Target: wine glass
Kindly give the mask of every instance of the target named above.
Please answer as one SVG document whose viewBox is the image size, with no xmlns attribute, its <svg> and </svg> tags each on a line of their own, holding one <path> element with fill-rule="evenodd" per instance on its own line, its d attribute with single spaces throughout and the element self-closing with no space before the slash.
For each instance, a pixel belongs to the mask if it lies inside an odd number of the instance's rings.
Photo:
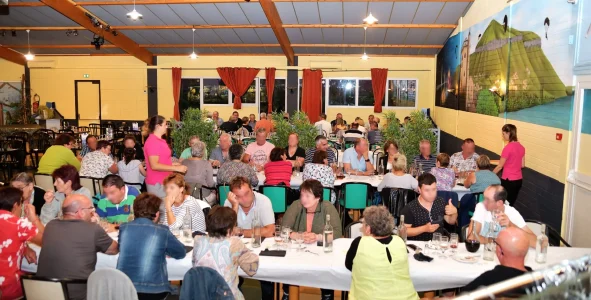
<svg viewBox="0 0 591 300">
<path fill-rule="evenodd" d="M 449 237 L 445 236 L 441 236 L 441 239 L 439 243 L 439 246 L 441 250 L 441 253 L 440 258 L 444 259 L 448 258 L 445 255 L 445 251 L 448 249 L 450 245 L 449 241 Z"/>
</svg>

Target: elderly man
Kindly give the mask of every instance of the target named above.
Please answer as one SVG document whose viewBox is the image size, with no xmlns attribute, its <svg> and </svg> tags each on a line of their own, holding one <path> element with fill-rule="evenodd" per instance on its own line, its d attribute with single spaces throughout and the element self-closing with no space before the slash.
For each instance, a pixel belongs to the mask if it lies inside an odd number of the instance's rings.
<svg viewBox="0 0 591 300">
<path fill-rule="evenodd" d="M 255 114 L 250 114 L 249 117 L 248 125 L 254 130 L 255 127 L 257 122 L 256 119 L 256 118 Z"/>
<path fill-rule="evenodd" d="M 483 193 L 484 201 L 477 204 L 472 218 L 477 233 L 478 233 L 482 243 L 484 244 L 489 236 L 490 227 L 494 225 L 492 215 L 496 213 L 496 220 L 500 228 L 493 228 L 491 237 L 494 238 L 502 231 L 512 227 L 517 228 L 523 231 L 530 247 L 535 247 L 537 238 L 535 234 L 528 227 L 524 219 L 517 210 L 509 205 L 507 201 L 507 192 L 499 183 L 488 187 Z"/>
<path fill-rule="evenodd" d="M 188 142 L 189 147 L 184 149 L 181 154 L 179 158 L 179 162 L 181 162 L 184 160 L 192 157 L 191 152 L 191 148 L 196 142 L 200 141 L 200 138 L 196 135 L 192 135 L 194 136 L 191 136 Z M 207 157 L 207 151 L 205 154 L 205 157 Z"/>
<path fill-rule="evenodd" d="M 99 225 L 90 221 L 97 218 L 94 207 L 90 199 L 83 195 L 77 194 L 71 194 L 65 199 L 62 207 L 63 219 L 56 219 L 49 222 L 45 228 L 43 239 L 43 248 L 39 257 L 37 276 L 52 278 L 87 279 L 95 269 L 97 258 L 97 252 L 113 255 L 118 253 L 118 243 L 111 238 Z M 86 284 L 68 284 L 69 299 L 86 299 Z"/>
<path fill-rule="evenodd" d="M 409 240 L 426 241 L 431 241 L 434 232 L 442 233 L 446 233 L 445 224 L 451 225 L 455 225 L 457 220 L 458 214 L 457 208 L 453 205 L 451 199 L 445 200 L 441 197 L 437 197 L 437 184 L 436 179 L 431 173 L 424 173 L 418 177 L 418 186 L 420 194 L 419 198 L 415 201 L 413 201 L 406 205 L 400 213 L 405 218 L 404 222 L 407 229 L 407 235 Z"/>
<path fill-rule="evenodd" d="M 332 128 L 331 124 L 327 121 L 326 120 L 327 117 L 326 114 L 321 114 L 320 116 L 320 120 L 315 123 L 314 125 L 317 130 L 319 135 L 323 135 L 325 136 L 332 132 Z"/>
<path fill-rule="evenodd" d="M 219 139 L 219 146 L 214 149 L 211 154 L 209 158 L 213 167 L 220 167 L 224 162 L 228 160 L 228 152 L 231 145 L 232 145 L 231 137 L 228 133 L 223 133 Z"/>
<path fill-rule="evenodd" d="M 133 204 L 136 198 L 140 193 L 136 188 L 125 184 L 122 178 L 117 175 L 108 175 L 103 180 L 102 184 L 104 193 L 103 194 L 97 203 L 97 213 L 100 218 L 106 218 L 109 223 L 123 223 L 127 222 L 132 211 Z M 113 225 L 107 229 L 108 232 L 115 231 L 115 226 Z"/>
<path fill-rule="evenodd" d="M 262 128 L 263 129 L 268 133 L 272 132 L 273 128 L 273 123 L 267 119 L 267 114 L 263 112 L 263 113 L 260 114 L 260 120 L 256 122 L 256 124 L 254 129 L 257 131 Z"/>
<path fill-rule="evenodd" d="M 80 156 L 84 157 L 87 154 L 96 150 L 97 148 L 97 143 L 98 141 L 97 136 L 93 135 L 88 135 L 86 138 L 86 142 L 81 151 Z"/>
<path fill-rule="evenodd" d="M 366 124 L 365 125 L 366 130 L 369 131 L 371 130 L 371 123 L 376 121 L 375 118 L 375 116 L 373 114 L 368 116 L 368 120 Z"/>
<path fill-rule="evenodd" d="M 361 128 L 359 124 L 355 122 L 351 124 L 351 128 L 345 131 L 343 137 L 345 142 L 355 142 L 357 139 L 365 137 L 360 129 Z"/>
<path fill-rule="evenodd" d="M 373 158 L 369 154 L 369 145 L 367 140 L 363 138 L 360 138 L 355 141 L 354 146 L 344 151 L 343 156 L 343 166 L 346 173 L 353 172 L 357 175 L 364 175 L 368 176 L 374 174 Z"/>
<path fill-rule="evenodd" d="M 525 265 L 525 258 L 528 252 L 528 237 L 526 232 L 514 227 L 510 227 L 500 232 L 495 241 L 496 245 L 496 255 L 500 264 L 496 265 L 494 269 L 483 273 L 462 289 L 462 292 L 469 292 L 477 290 L 481 287 L 485 287 L 519 276 L 532 271 L 533 270 Z M 517 289 L 511 290 L 495 296 L 500 297 L 518 297 L 526 294 L 526 287 L 522 287 Z"/>
<path fill-rule="evenodd" d="M 477 166 L 476 160 L 479 158 L 479 155 L 475 153 L 475 143 L 473 139 L 468 138 L 463 141 L 462 147 L 462 151 L 453 154 L 450 159 L 450 165 L 456 173 L 466 171 L 475 171 Z"/>
<path fill-rule="evenodd" d="M 311 148 L 306 151 L 305 163 L 307 164 L 311 164 L 313 160 L 314 155 L 317 150 L 320 151 L 326 151 L 327 153 L 327 157 L 329 165 L 337 161 L 336 160 L 335 154 L 329 147 L 328 141 L 326 137 L 322 135 L 318 135 L 315 139 L 315 143 L 316 147 L 315 148 Z"/>
<path fill-rule="evenodd" d="M 272 144 L 266 141 L 267 135 L 267 131 L 263 128 L 259 128 L 256 133 L 256 142 L 248 145 L 245 151 L 243 158 L 243 162 L 248 163 L 256 167 L 258 171 L 262 171 L 265 165 L 269 160 L 269 156 L 271 152 L 275 146 Z"/>
<path fill-rule="evenodd" d="M 219 113 L 218 111 L 214 111 L 212 115 L 212 119 L 218 128 L 219 127 L 224 123 L 224 121 L 223 119 L 219 117 Z"/>
<path fill-rule="evenodd" d="M 373 121 L 372 121 L 370 125 L 370 130 L 367 135 L 368 139 L 370 144 L 381 144 L 382 142 L 382 134 L 380 130 L 379 131 L 377 122 Z"/>
<path fill-rule="evenodd" d="M 335 120 L 331 121 L 331 127 L 334 128 L 336 126 L 337 122 L 337 120 L 342 119 L 343 119 L 343 117 L 341 113 L 337 113 L 336 118 Z M 343 121 L 345 125 L 347 124 L 346 120 L 343 120 Z"/>
<path fill-rule="evenodd" d="M 436 167 L 436 156 L 431 154 L 431 145 L 429 140 L 420 140 L 420 154 L 414 157 L 413 161 L 417 168 L 422 166 L 421 172 L 429 172 L 432 168 Z"/>
</svg>

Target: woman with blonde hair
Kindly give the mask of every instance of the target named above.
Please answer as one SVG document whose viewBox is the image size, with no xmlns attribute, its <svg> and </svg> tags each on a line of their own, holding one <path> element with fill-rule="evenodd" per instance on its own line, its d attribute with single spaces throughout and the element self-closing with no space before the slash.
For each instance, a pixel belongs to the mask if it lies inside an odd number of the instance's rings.
<svg viewBox="0 0 591 300">
<path fill-rule="evenodd" d="M 417 190 L 418 186 L 418 181 L 411 175 L 406 173 L 407 167 L 407 161 L 406 156 L 401 154 L 394 159 L 392 166 L 392 172 L 385 175 L 382 181 L 378 186 L 378 191 L 382 191 L 383 188 L 397 188 Z"/>
<path fill-rule="evenodd" d="M 206 230 L 204 214 L 198 200 L 189 195 L 188 189 L 185 181 L 182 175 L 178 174 L 172 174 L 164 179 L 164 185 L 166 193 L 166 197 L 164 199 L 164 211 L 161 211 L 160 216 L 160 224 L 168 226 L 171 231 L 181 229 L 185 216 L 187 212 L 191 215 L 192 225 L 191 231 L 204 233 Z"/>
</svg>

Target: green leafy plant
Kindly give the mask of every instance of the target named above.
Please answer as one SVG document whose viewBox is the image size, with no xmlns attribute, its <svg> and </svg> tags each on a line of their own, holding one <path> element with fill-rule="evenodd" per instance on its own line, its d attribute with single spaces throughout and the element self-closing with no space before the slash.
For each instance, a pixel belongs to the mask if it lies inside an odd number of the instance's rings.
<svg viewBox="0 0 591 300">
<path fill-rule="evenodd" d="M 297 110 L 291 117 L 289 121 L 283 118 L 283 112 L 279 112 L 273 113 L 272 118 L 275 130 L 275 134 L 271 138 L 271 143 L 278 147 L 285 147 L 287 146 L 289 134 L 296 132 L 299 137 L 299 146 L 305 149 L 313 147 L 315 138 L 317 135 L 317 131 L 313 124 L 311 124 L 306 113 Z"/>
<path fill-rule="evenodd" d="M 493 116 L 499 116 L 499 110 L 497 106 L 496 99 L 496 95 L 487 90 L 481 90 L 478 94 L 478 101 L 476 107 L 476 112 L 482 114 Z"/>
<path fill-rule="evenodd" d="M 390 141 L 400 141 L 402 133 L 399 122 L 394 111 L 386 111 L 383 115 L 386 121 L 385 125 L 382 129 L 383 142 Z"/>
<path fill-rule="evenodd" d="M 207 111 L 202 111 L 196 108 L 188 108 L 184 113 L 181 123 L 171 118 L 172 130 L 171 136 L 173 140 L 173 148 L 178 156 L 188 146 L 188 142 L 191 136 L 195 135 L 199 137 L 201 141 L 206 144 L 208 153 L 210 153 L 216 147 L 219 136 L 214 130 L 214 123 L 207 119 Z"/>
<path fill-rule="evenodd" d="M 433 127 L 431 120 L 424 115 L 422 111 L 415 111 L 410 114 L 411 121 L 401 129 L 396 117 L 395 112 L 389 111 L 384 113 L 384 117 L 387 121 L 387 125 L 382 130 L 383 141 L 396 141 L 399 146 L 399 151 L 407 157 L 408 164 L 411 165 L 414 157 L 420 153 L 419 149 L 420 141 L 425 139 L 430 141 L 431 144 L 432 154 L 435 154 L 437 150 L 437 137 L 431 130 Z"/>
</svg>

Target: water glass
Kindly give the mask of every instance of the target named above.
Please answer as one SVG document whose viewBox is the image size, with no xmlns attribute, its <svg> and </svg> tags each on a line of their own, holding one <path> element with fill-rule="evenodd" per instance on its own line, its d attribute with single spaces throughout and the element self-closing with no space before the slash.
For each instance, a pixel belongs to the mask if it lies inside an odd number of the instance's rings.
<svg viewBox="0 0 591 300">
<path fill-rule="evenodd" d="M 191 243 L 193 240 L 191 228 L 187 227 L 186 227 L 182 229 L 182 234 L 183 242 L 187 243 Z"/>
<path fill-rule="evenodd" d="M 283 226 L 281 235 L 283 239 L 283 242 L 287 245 L 289 244 L 289 240 L 291 232 L 291 228 L 288 226 Z"/>
<path fill-rule="evenodd" d="M 450 236 L 449 242 L 450 244 L 450 248 L 451 248 L 453 253 L 456 253 L 456 250 L 458 246 L 459 241 L 459 237 L 458 234 L 452 233 Z"/>
<path fill-rule="evenodd" d="M 303 250 L 303 248 L 302 246 L 304 242 L 304 238 L 305 234 L 302 232 L 296 232 L 298 233 L 294 233 L 294 241 L 297 246 L 297 251 L 299 251 Z"/>
<path fill-rule="evenodd" d="M 445 236 L 441 236 L 441 239 L 439 245 L 441 252 L 440 258 L 444 259 L 446 258 L 445 253 L 445 252 L 449 247 L 450 246 L 449 241 L 449 237 Z"/>
<path fill-rule="evenodd" d="M 442 237 L 441 233 L 433 233 L 432 238 L 431 245 L 436 249 L 438 249 L 441 241 Z"/>
</svg>

